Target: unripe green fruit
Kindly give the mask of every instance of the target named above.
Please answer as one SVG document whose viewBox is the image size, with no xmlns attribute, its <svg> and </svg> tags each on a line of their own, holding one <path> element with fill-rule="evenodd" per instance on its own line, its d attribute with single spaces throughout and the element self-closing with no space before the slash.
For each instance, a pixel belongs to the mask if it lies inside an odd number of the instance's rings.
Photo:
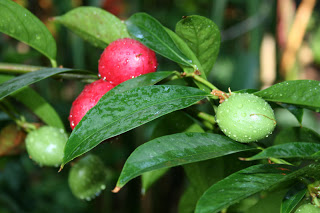
<svg viewBox="0 0 320 213">
<path fill-rule="evenodd" d="M 305 204 L 300 206 L 295 212 L 296 213 L 320 213 L 320 208 L 313 205 L 309 203 L 310 204 Z"/>
<path fill-rule="evenodd" d="M 251 142 L 259 140 L 264 138 L 271 134 L 276 124 L 275 119 L 274 113 L 272 109 L 268 103 L 263 99 L 252 94 L 242 93 L 232 93 L 232 95 L 221 104 L 218 107 L 216 115 L 216 120 L 221 130 L 229 137 L 237 141 L 242 142 Z"/>
<path fill-rule="evenodd" d="M 68 182 L 72 192 L 77 198 L 89 200 L 99 195 L 101 191 L 105 189 L 105 185 L 107 176 L 107 171 L 103 163 L 100 158 L 94 155 L 87 155 L 76 163 L 74 164 L 69 173 Z"/>
<path fill-rule="evenodd" d="M 64 147 L 68 139 L 68 137 L 64 130 L 55 127 L 47 126 L 43 126 L 38 129 L 31 132 L 27 135 L 26 140 L 26 148 L 30 158 L 36 162 L 40 165 L 51 166 L 59 166 L 62 161 L 64 153 Z"/>
</svg>

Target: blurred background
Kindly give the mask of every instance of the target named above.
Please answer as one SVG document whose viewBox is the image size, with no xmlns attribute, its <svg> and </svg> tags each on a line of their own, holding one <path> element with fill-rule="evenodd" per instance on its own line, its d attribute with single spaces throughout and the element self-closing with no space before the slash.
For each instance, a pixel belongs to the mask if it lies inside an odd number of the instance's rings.
<svg viewBox="0 0 320 213">
<path fill-rule="evenodd" d="M 49 21 L 51 17 L 62 15 L 78 6 L 93 6 L 102 8 L 124 20 L 137 12 L 146 12 L 158 19 L 164 26 L 174 30 L 176 23 L 184 16 L 196 14 L 204 16 L 214 21 L 220 29 L 222 41 L 218 58 L 208 79 L 219 88 L 226 91 L 230 86 L 233 91 L 243 89 L 263 89 L 275 83 L 286 80 L 303 79 L 320 80 L 320 2 L 315 0 L 263 0 L 259 1 L 249 0 L 14 0 L 19 4 L 28 9 L 46 24 L 56 40 L 58 48 L 57 62 L 64 67 L 85 69 L 97 73 L 98 60 L 103 50 L 95 48 L 64 27 Z M 127 157 L 137 146 L 149 140 L 156 128 L 157 120 L 100 145 L 92 151 L 102 158 L 109 171 L 107 188 L 99 197 L 89 202 L 76 199 L 71 193 L 67 183 L 68 167 L 58 174 L 55 168 L 40 168 L 29 159 L 23 148 L 15 153 L 9 153 L 0 149 L 0 213 L 10 212 L 104 212 L 127 213 L 141 212 L 146 213 L 177 212 L 179 200 L 187 183 L 182 167 L 173 168 L 158 181 L 145 195 L 141 196 L 141 185 L 139 177 L 132 181 L 117 194 L 111 192 Z M 70 133 L 68 117 L 71 104 L 86 83 L 76 80 L 61 80 L 47 79 L 37 83 L 32 87 L 43 96 L 56 109 Z M 49 61 L 34 49 L 3 34 L 0 34 L 0 62 L 51 67 Z M 0 112 L 0 145 L 12 136 L 14 140 L 23 141 L 23 137 L 12 130 L 4 129 L 11 121 L 6 114 Z M 278 130 L 300 126 L 294 116 L 284 109 L 277 109 L 276 113 L 278 125 Z M 320 133 L 320 118 L 318 114 L 305 110 L 302 125 Z M 164 58 L 158 56 L 159 64 L 158 70 L 170 70 L 179 69 L 175 64 Z M 39 122 L 36 117 L 25 108 L 17 103 L 14 104 L 24 114 L 28 121 Z"/>
</svg>

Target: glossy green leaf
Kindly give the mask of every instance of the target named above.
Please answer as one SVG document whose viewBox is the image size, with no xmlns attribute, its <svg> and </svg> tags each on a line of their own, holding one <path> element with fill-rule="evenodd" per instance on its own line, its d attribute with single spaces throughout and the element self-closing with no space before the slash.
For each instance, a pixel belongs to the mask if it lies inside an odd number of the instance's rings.
<svg viewBox="0 0 320 213">
<path fill-rule="evenodd" d="M 204 79 L 208 79 L 206 78 L 206 74 L 203 69 L 198 59 L 193 52 L 189 47 L 177 34 L 170 30 L 166 28 L 165 28 L 167 32 L 173 40 L 177 46 L 182 52 L 184 54 L 189 58 L 191 59 L 192 63 L 193 64 L 194 64 L 196 69 L 200 72 L 200 76 Z M 195 80 L 194 79 L 195 84 L 202 90 L 207 92 L 211 92 L 211 89 L 199 82 Z M 188 73 L 192 73 L 195 71 L 194 67 L 187 66 L 180 64 L 184 72 Z"/>
<path fill-rule="evenodd" d="M 39 19 L 26 9 L 11 0 L 0 0 L 0 32 L 4 33 L 14 38 L 27 44 L 43 54 L 51 60 L 55 60 L 56 56 L 56 43 L 53 37 L 47 28 Z"/>
<path fill-rule="evenodd" d="M 258 192 L 266 190 L 273 186 L 285 181 L 293 179 L 300 175 L 304 174 L 305 170 L 311 169 L 306 167 L 299 170 L 294 167 L 286 165 L 268 164 L 260 164 L 242 170 L 233 174 L 213 185 L 205 192 L 199 200 L 196 208 L 195 213 L 216 213 L 229 206 L 238 202 L 243 199 L 248 197 Z"/>
<path fill-rule="evenodd" d="M 155 72 L 142 75 L 132 79 L 130 79 L 118 85 L 103 96 L 100 100 L 103 100 L 108 98 L 116 94 L 122 93 L 126 91 L 134 88 L 146 86 L 150 86 L 155 84 L 168 77 L 174 74 L 174 71 L 163 71 L 159 72 Z"/>
<path fill-rule="evenodd" d="M 302 199 L 305 195 L 307 191 L 305 184 L 301 183 L 294 185 L 287 193 L 283 199 L 282 201 L 280 213 L 291 213 L 292 211 Z"/>
<path fill-rule="evenodd" d="M 96 146 L 102 141 L 130 130 L 157 118 L 174 111 L 188 107 L 194 104 L 208 96 L 208 94 L 196 88 L 172 85 L 155 85 L 136 88 L 119 94 L 116 94 L 107 98 L 103 98 L 90 110 L 86 114 L 75 128 L 72 133 L 65 147 L 64 157 L 62 166 L 66 163 L 78 156 L 90 150 Z"/>
<path fill-rule="evenodd" d="M 221 39 L 220 32 L 216 24 L 209 19 L 202 16 L 194 15 L 185 17 L 177 23 L 175 31 L 188 45 L 195 54 L 199 60 L 203 68 L 205 73 L 208 74 L 211 70 L 215 62 L 219 52 L 220 44 Z"/>
<path fill-rule="evenodd" d="M 297 105 L 306 108 L 313 110 L 320 113 L 320 81 L 312 80 L 294 80 L 292 81 L 287 81 L 276 84 L 268 88 L 258 92 L 254 93 L 255 95 L 259 96 L 268 101 L 285 103 Z"/>
<path fill-rule="evenodd" d="M 249 158 L 246 158 L 246 160 L 254 160 L 272 158 L 312 158 L 312 155 L 320 151 L 320 144 L 315 143 L 299 142 L 291 142 L 293 143 L 288 143 L 277 145 L 272 146 L 266 149 L 254 156 Z"/>
<path fill-rule="evenodd" d="M 195 122 L 192 118 L 182 111 L 178 111 L 171 113 L 160 118 L 157 124 L 155 126 L 151 138 L 152 139 L 166 135 L 178 133 L 183 132 L 204 132 L 204 131 L 199 124 Z M 165 167 L 164 169 L 154 170 L 149 172 L 143 173 L 141 177 L 142 183 L 142 190 L 141 190 L 143 194 L 159 179 L 170 169 Z"/>
<path fill-rule="evenodd" d="M 309 142 L 320 143 L 320 135 L 316 132 L 308 128 L 304 127 L 291 127 L 282 130 L 277 134 L 275 140 L 274 139 L 274 144 L 280 144 L 292 142 Z"/>
<path fill-rule="evenodd" d="M 200 133 L 179 133 L 177 134 L 169 135 L 154 139 L 138 147 L 130 156 L 127 160 L 118 180 L 116 187 L 120 189 L 129 181 L 145 172 L 162 168 L 167 168 L 185 164 L 200 161 L 234 153 L 253 149 L 252 147 L 242 144 L 240 144 L 224 136 L 216 134 Z"/>
<path fill-rule="evenodd" d="M 172 39 L 168 34 L 165 29 L 161 24 L 161 23 L 149 15 L 145 13 L 137 13 L 132 15 L 129 19 L 125 21 L 126 25 L 131 36 L 138 40 L 159 54 L 171 60 L 184 65 L 189 66 L 193 66 L 191 60 L 184 55 L 175 44 Z"/>
<path fill-rule="evenodd" d="M 71 30 L 76 34 L 82 38 L 86 40 L 95 46 L 102 48 L 104 48 L 110 43 L 118 39 L 123 38 L 130 37 L 127 31 L 126 26 L 122 21 L 112 14 L 100 8 L 86 6 L 78 7 L 59 17 L 55 17 L 55 21 L 62 24 Z"/>
<path fill-rule="evenodd" d="M 77 70 L 65 68 L 46 68 L 40 70 L 27 73 L 19 76 L 0 84 L 0 99 L 1 99 L 24 87 L 44 79 L 49 77 L 60 73 L 69 72 L 79 71 L 81 70 Z"/>
</svg>

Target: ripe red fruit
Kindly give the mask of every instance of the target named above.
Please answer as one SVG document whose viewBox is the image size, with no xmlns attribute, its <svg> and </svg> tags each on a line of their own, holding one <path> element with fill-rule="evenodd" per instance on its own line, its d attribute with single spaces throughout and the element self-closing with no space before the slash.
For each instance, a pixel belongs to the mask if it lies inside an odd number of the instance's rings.
<svg viewBox="0 0 320 213">
<path fill-rule="evenodd" d="M 114 87 L 114 86 L 107 82 L 101 79 L 100 79 L 88 85 L 86 85 L 84 89 L 76 99 L 73 103 L 70 111 L 69 120 L 72 131 L 75 127 L 80 121 L 85 114 L 94 106 L 95 106 L 102 96 Z"/>
<path fill-rule="evenodd" d="M 108 81 L 115 86 L 125 81 L 138 76 L 156 71 L 157 66 L 157 62 L 156 57 L 154 52 L 138 41 L 133 39 L 127 38 L 119 39 L 109 44 L 102 54 L 99 61 L 99 72 L 102 78 Z"/>
</svg>

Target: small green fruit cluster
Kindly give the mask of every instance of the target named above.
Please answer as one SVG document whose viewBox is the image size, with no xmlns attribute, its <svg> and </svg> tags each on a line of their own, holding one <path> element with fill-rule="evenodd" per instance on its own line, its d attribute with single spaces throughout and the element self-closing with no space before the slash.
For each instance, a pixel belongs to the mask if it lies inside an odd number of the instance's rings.
<svg viewBox="0 0 320 213">
<path fill-rule="evenodd" d="M 63 160 L 64 147 L 68 139 L 68 137 L 64 130 L 55 127 L 47 126 L 43 126 L 38 129 L 31 132 L 27 135 L 26 140 L 26 148 L 30 158 L 36 162 L 40 165 L 49 166 L 59 166 Z"/>
<path fill-rule="evenodd" d="M 309 203 L 310 204 L 304 204 L 299 207 L 295 212 L 296 213 L 320 213 L 320 208 L 313 205 Z"/>
<path fill-rule="evenodd" d="M 77 198 L 82 199 L 90 200 L 99 195 L 101 191 L 105 189 L 105 185 L 107 180 L 107 171 L 101 159 L 94 155 L 90 154 L 81 159 L 74 164 L 69 173 L 68 182 L 72 192 Z"/>
<path fill-rule="evenodd" d="M 237 141 L 242 142 L 251 142 L 259 140 L 264 138 L 271 134 L 276 124 L 274 113 L 272 109 L 268 103 L 263 99 L 252 94 L 244 93 L 232 93 L 232 95 L 221 104 L 218 107 L 216 115 L 216 120 L 221 130 L 229 137 Z"/>
</svg>

